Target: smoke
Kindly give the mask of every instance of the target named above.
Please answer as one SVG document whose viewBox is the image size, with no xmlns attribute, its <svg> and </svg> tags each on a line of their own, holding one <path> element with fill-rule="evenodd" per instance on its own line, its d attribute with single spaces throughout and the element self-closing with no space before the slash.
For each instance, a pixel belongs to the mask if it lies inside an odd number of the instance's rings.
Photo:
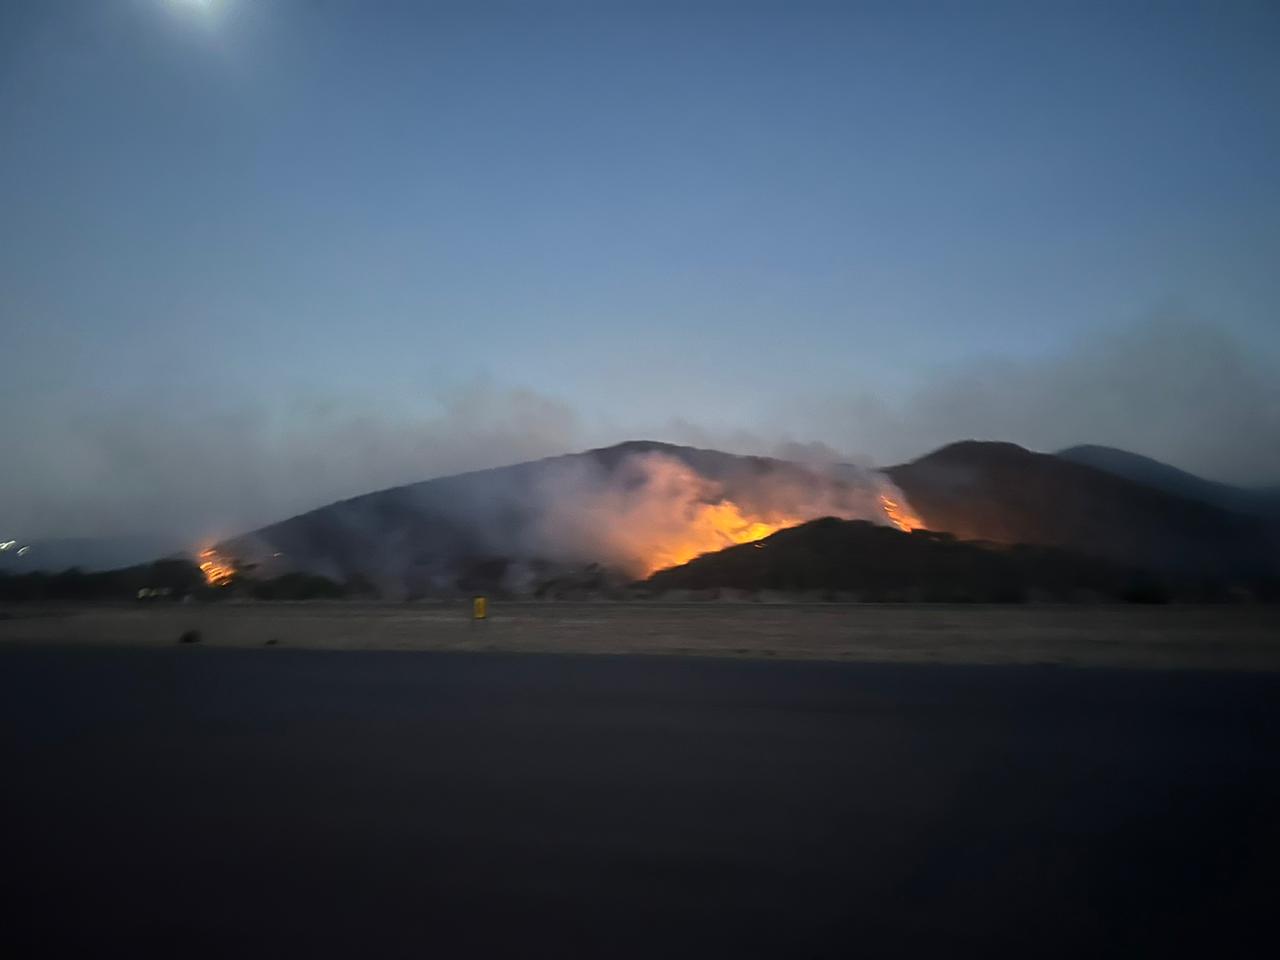
<svg viewBox="0 0 1280 960">
<path fill-rule="evenodd" d="M 211 403 L 178 395 L 146 402 L 106 404 L 62 414 L 53 407 L 0 416 L 6 439 L 0 475 L 0 529 L 23 538 L 161 533 L 193 541 L 238 533 L 341 499 L 430 477 L 560 453 L 578 444 L 579 422 L 573 411 L 557 400 L 525 390 L 503 390 L 478 382 L 420 404 L 418 413 L 397 413 L 394 404 L 298 398 L 279 407 Z"/>
<path fill-rule="evenodd" d="M 826 468 L 643 442 L 442 479 L 347 502 L 218 545 L 218 554 L 258 564 L 265 574 L 303 568 L 342 580 L 360 574 L 389 595 L 447 592 L 482 584 L 521 591 L 561 575 L 573 576 L 592 564 L 631 579 L 737 543 L 759 540 L 781 528 L 829 515 L 888 524 L 898 522 L 889 513 L 900 496 L 884 475 L 847 466 Z"/>
<path fill-rule="evenodd" d="M 714 458 L 703 473 L 679 457 L 657 451 L 628 455 L 611 471 L 592 458 L 570 458 L 540 479 L 533 492 L 538 502 L 537 519 L 524 548 L 530 553 L 567 561 L 598 560 L 637 576 L 737 543 L 759 539 L 778 529 L 827 515 L 889 523 L 882 497 L 899 495 L 885 476 L 845 467 L 840 474 L 782 463 L 752 468 L 731 458 Z"/>
<path fill-rule="evenodd" d="M 606 430 L 564 402 L 540 393 L 479 382 L 425 397 L 352 397 L 328 390 L 308 396 L 240 404 L 208 388 L 149 386 L 150 394 L 129 400 L 109 393 L 91 407 L 74 393 L 33 398 L 23 379 L 0 382 L 0 537 L 22 539 L 159 534 L 192 542 L 231 536 L 341 499 L 428 478 L 524 461 L 640 435 L 740 453 L 771 453 L 818 474 L 836 472 L 840 463 L 899 463 L 961 438 L 998 439 L 1048 451 L 1079 443 L 1107 444 L 1138 452 L 1212 478 L 1247 483 L 1280 482 L 1280 385 L 1274 358 L 1245 347 L 1220 328 L 1191 320 L 1165 317 L 1078 344 L 1061 356 L 1022 360 L 996 357 L 943 370 L 898 401 L 867 392 L 799 402 L 779 395 L 774 419 L 754 429 L 709 429 L 684 418 L 654 428 L 614 423 Z M 589 476 L 563 479 L 599 517 L 617 507 L 610 485 Z M 796 512 L 867 516 L 862 505 L 837 509 L 819 499 L 812 507 L 800 498 Z M 582 542 L 600 541 L 599 524 L 561 516 L 556 524 L 577 527 Z M 643 554 L 643 548 L 614 544 L 610 556 Z"/>
<path fill-rule="evenodd" d="M 812 432 L 841 447 L 871 452 L 879 464 L 899 463 L 961 438 L 1004 440 L 1048 452 L 1083 443 L 1108 445 L 1143 454 L 1210 478 L 1249 485 L 1280 483 L 1280 358 L 1247 348 L 1220 327 L 1187 318 L 1164 316 L 1075 345 L 1062 355 L 1028 360 L 995 357 L 963 364 L 940 372 L 896 403 L 865 392 L 806 404 L 787 419 L 808 423 Z"/>
</svg>

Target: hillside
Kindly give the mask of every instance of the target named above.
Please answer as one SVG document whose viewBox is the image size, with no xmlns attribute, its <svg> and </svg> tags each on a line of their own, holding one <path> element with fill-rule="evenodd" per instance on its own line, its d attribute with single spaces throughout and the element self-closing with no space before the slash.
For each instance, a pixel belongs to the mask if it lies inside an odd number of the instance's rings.
<svg viewBox="0 0 1280 960">
<path fill-rule="evenodd" d="M 733 547 L 654 574 L 643 585 L 649 592 L 723 590 L 818 595 L 869 601 L 1014 602 L 1035 598 L 1066 601 L 1100 599 L 1146 599 L 1166 596 L 1156 581 L 1137 570 L 1052 548 L 1024 546 L 1007 548 L 959 541 L 948 535 L 920 531 L 909 533 L 863 522 L 824 518 L 778 533 L 758 543 Z"/>
<path fill-rule="evenodd" d="M 1081 445 L 1059 451 L 1056 455 L 1060 458 L 1099 469 L 1117 476 L 1178 496 L 1207 503 L 1234 512 L 1251 514 L 1275 520 L 1280 518 L 1280 490 L 1242 487 L 1208 480 L 1151 458 L 1114 448 L 1095 445 Z"/>
<path fill-rule="evenodd" d="M 887 481 L 867 471 L 843 472 L 839 478 L 790 462 L 645 441 L 634 441 L 581 453 L 425 481 L 342 501 L 217 544 L 217 553 L 254 564 L 258 576 L 273 576 L 287 570 L 306 570 L 344 582 L 354 577 L 366 577 L 387 594 L 412 596 L 474 591 L 533 592 L 539 584 L 563 576 L 577 577 L 585 565 L 598 564 L 630 575 L 607 573 L 608 579 L 625 581 L 647 572 L 655 552 L 687 537 L 709 504 L 729 500 L 749 516 L 786 517 L 790 523 L 830 514 L 884 518 L 878 495 Z M 717 549 L 729 541 L 711 538 L 704 549 Z"/>
<path fill-rule="evenodd" d="M 952 532 L 958 539 L 1055 546 L 1133 566 L 1147 567 L 1188 575 L 1230 579 L 1274 572 L 1275 545 L 1261 521 L 1056 456 L 1030 452 L 1013 444 L 966 441 L 947 446 L 918 460 L 886 470 L 928 528 Z"/>
<path fill-rule="evenodd" d="M 536 593 L 546 584 L 620 583 L 777 529 L 826 515 L 888 523 L 878 497 L 886 489 L 884 476 L 850 467 L 822 470 L 791 462 L 646 441 L 633 441 L 587 452 L 420 482 L 341 501 L 217 545 L 220 553 L 254 565 L 254 576 L 270 578 L 292 570 L 320 574 L 340 582 L 364 578 L 388 596 L 417 596 L 473 592 Z M 957 443 L 887 471 L 927 529 L 949 532 L 957 539 L 1056 547 L 1124 566 L 1230 583 L 1273 571 L 1274 544 L 1259 521 L 1060 457 L 1033 453 L 1012 444 Z M 727 501 L 749 518 L 773 518 L 756 536 L 683 542 L 707 505 Z M 963 555 L 986 571 L 989 553 Z"/>
<path fill-rule="evenodd" d="M 1267 591 L 1258 584 L 1274 573 L 1277 541 L 1268 522 L 1170 491 L 1205 492 L 1205 481 L 1117 450 L 1104 458 L 1148 479 L 1146 483 L 1064 457 L 1033 453 L 1011 444 L 962 442 L 882 473 L 843 465 L 828 468 L 646 441 L 632 441 L 607 448 L 405 485 L 341 501 L 215 545 L 211 560 L 261 592 L 295 595 L 311 589 L 317 575 L 360 592 L 405 597 L 482 593 L 567 597 L 617 593 L 661 567 L 684 570 L 655 580 L 744 589 L 809 589 L 899 596 L 993 598 L 1030 594 L 1122 596 L 1136 583 L 1158 580 L 1185 594 L 1198 582 L 1209 595 L 1239 586 L 1247 595 Z M 943 533 L 905 537 L 893 528 L 886 498 L 904 500 L 925 528 Z M 18 592 L 94 590 L 115 580 L 14 580 Z M 862 521 L 830 542 L 801 524 L 826 516 Z M 777 534 L 746 554 L 731 545 L 760 540 L 786 527 L 809 531 L 797 542 Z M 764 556 L 785 557 L 791 572 L 757 569 Z M 724 558 L 699 566 L 701 554 Z M 786 586 L 798 577 L 810 587 Z"/>
</svg>

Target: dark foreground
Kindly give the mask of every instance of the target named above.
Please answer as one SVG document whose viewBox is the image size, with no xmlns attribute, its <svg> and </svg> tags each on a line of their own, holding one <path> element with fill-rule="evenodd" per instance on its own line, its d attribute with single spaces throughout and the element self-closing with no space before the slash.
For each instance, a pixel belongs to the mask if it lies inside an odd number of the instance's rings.
<svg viewBox="0 0 1280 960">
<path fill-rule="evenodd" d="M 0 649 L 3 788 L 5 939 L 36 953 L 151 948 L 173 955 L 620 956 L 948 956 L 990 951 L 1029 956 L 1271 956 L 1270 915 L 1280 888 L 1280 675 L 652 658 L 202 649 Z"/>
</svg>

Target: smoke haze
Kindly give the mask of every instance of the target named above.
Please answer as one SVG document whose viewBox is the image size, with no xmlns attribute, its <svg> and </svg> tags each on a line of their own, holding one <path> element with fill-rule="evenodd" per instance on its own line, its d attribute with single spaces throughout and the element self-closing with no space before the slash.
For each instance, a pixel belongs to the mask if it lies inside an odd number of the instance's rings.
<svg viewBox="0 0 1280 960">
<path fill-rule="evenodd" d="M 613 471 L 603 470 L 596 461 L 584 458 L 567 459 L 559 470 L 541 479 L 535 494 L 540 503 L 528 553 L 568 561 L 597 558 L 636 576 L 685 562 L 700 554 L 762 537 L 776 529 L 825 516 L 889 523 L 880 495 L 902 499 L 888 479 L 867 471 L 845 469 L 839 475 L 812 468 L 759 470 L 700 472 L 682 459 L 654 451 L 626 457 Z"/>
<path fill-rule="evenodd" d="M 576 416 L 564 404 L 529 391 L 474 384 L 437 398 L 421 414 L 398 413 L 369 401 L 298 399 L 284 409 L 213 403 L 181 395 L 125 407 L 105 405 L 60 416 L 49 410 L 5 424 L 7 469 L 0 475 L 0 518 L 21 537 L 110 536 L 142 531 L 200 540 L 239 533 L 339 499 L 436 476 L 561 453 L 577 444 L 580 432 Z"/>
<path fill-rule="evenodd" d="M 1280 359 L 1251 350 L 1216 327 L 1183 319 L 1159 319 L 1077 345 L 1061 358 L 1017 362 L 997 357 L 957 368 L 922 386 L 897 408 L 864 395 L 833 411 L 846 425 L 826 437 L 877 452 L 877 457 L 902 461 L 948 442 L 966 438 L 1005 440 L 1048 452 L 1083 443 L 1109 445 L 1149 456 L 1208 478 L 1247 485 L 1280 483 Z"/>
<path fill-rule="evenodd" d="M 266 576 L 303 569 L 341 581 L 357 577 L 372 581 L 385 596 L 413 596 L 455 592 L 480 583 L 522 593 L 559 577 L 604 576 L 618 584 L 735 544 L 760 540 L 779 529 L 827 515 L 910 527 L 899 490 L 880 473 L 847 466 L 824 468 L 650 442 L 633 442 L 591 451 L 435 480 L 348 500 L 213 546 L 212 557 L 248 562 Z"/>
<path fill-rule="evenodd" d="M 0 411 L 6 468 L 0 473 L 0 533 L 7 537 L 104 536 L 147 532 L 196 539 L 233 535 L 345 497 L 423 479 L 543 457 L 639 436 L 745 453 L 764 453 L 812 464 L 900 462 L 963 438 L 1007 440 L 1045 451 L 1085 442 L 1112 445 L 1160 459 L 1214 479 L 1257 484 L 1280 482 L 1280 380 L 1274 360 L 1204 323 L 1162 318 L 1082 344 L 1058 359 L 1018 360 L 996 357 L 945 370 L 896 401 L 861 392 L 797 402 L 774 397 L 776 412 L 765 429 L 713 429 L 696 426 L 694 412 L 656 425 L 591 417 L 542 392 L 476 382 L 411 403 L 315 394 L 272 405 L 240 404 L 174 390 L 129 403 L 6 405 Z"/>
</svg>

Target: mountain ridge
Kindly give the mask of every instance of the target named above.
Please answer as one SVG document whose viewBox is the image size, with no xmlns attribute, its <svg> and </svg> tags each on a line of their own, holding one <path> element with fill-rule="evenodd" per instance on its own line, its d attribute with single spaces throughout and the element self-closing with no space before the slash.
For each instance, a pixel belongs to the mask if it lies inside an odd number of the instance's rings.
<svg viewBox="0 0 1280 960">
<path fill-rule="evenodd" d="M 1059 450 L 1055 455 L 1063 459 L 1093 467 L 1173 494 L 1207 502 L 1228 510 L 1280 520 L 1280 487 L 1247 487 L 1210 480 L 1153 458 L 1117 448 L 1100 445 L 1083 444 Z"/>
<path fill-rule="evenodd" d="M 1025 449 L 1014 444 L 968 440 L 950 444 L 916 460 L 886 469 L 928 528 L 952 532 L 958 539 L 1053 546 L 1117 562 L 1192 575 L 1235 577 L 1271 572 L 1275 568 L 1276 544 L 1271 531 L 1256 519 L 1130 480 L 1092 466 Z"/>
<path fill-rule="evenodd" d="M 1153 472 L 1154 482 L 1146 483 L 1077 459 L 1108 448 L 1070 448 L 1061 455 L 1032 452 L 1015 444 L 968 440 L 947 445 L 912 461 L 877 472 L 846 464 L 815 466 L 772 457 L 742 455 L 651 440 L 632 440 L 605 447 L 429 479 L 345 498 L 219 542 L 215 551 L 261 578 L 299 572 L 324 575 L 338 582 L 370 581 L 394 597 L 490 591 L 537 595 L 543 584 L 627 583 L 616 540 L 641 537 L 629 546 L 632 561 L 646 550 L 644 536 L 670 518 L 634 509 L 634 501 L 661 494 L 657 507 L 678 513 L 725 500 L 742 506 L 747 514 L 787 517 L 784 527 L 829 514 L 888 522 L 876 500 L 881 484 L 892 482 L 924 525 L 957 541 L 1053 548 L 1129 569 L 1226 583 L 1275 572 L 1280 539 L 1269 522 L 1164 488 L 1174 481 L 1195 491 L 1219 486 L 1163 464 L 1121 451 L 1111 460 Z M 717 540 L 684 555 L 713 554 L 726 542 Z M 973 555 L 976 565 L 989 567 L 986 555 Z M 680 535 L 679 522 L 666 533 Z"/>
<path fill-rule="evenodd" d="M 759 542 L 732 547 L 656 573 L 640 585 L 653 596 L 678 591 L 710 593 L 730 591 L 746 595 L 776 594 L 868 602 L 975 602 L 1000 603 L 1045 600 L 1064 602 L 1111 600 L 1166 600 L 1175 594 L 1170 585 L 1138 568 L 1115 564 L 1057 548 L 1029 545 L 1007 546 L 959 540 L 949 534 L 923 530 L 904 532 L 859 521 L 822 518 L 778 532 Z"/>
</svg>

